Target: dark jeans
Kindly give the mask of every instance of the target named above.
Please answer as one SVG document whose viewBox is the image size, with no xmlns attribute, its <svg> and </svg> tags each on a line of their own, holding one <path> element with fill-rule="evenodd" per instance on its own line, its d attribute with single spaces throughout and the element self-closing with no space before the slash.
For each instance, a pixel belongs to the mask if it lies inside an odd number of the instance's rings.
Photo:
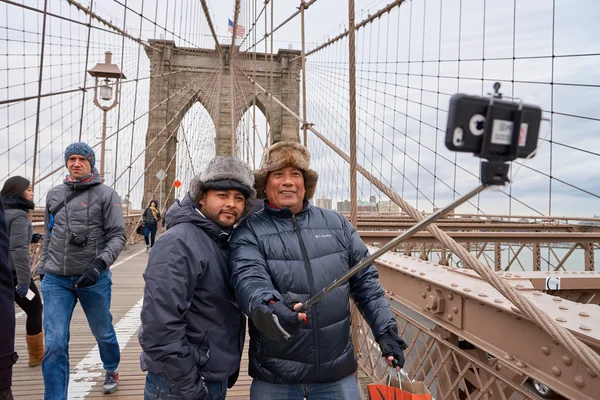
<svg viewBox="0 0 600 400">
<path fill-rule="evenodd" d="M 305 398 L 308 400 L 361 400 L 360 390 L 355 375 L 353 374 L 334 382 L 326 383 L 302 384 L 275 384 L 253 379 L 251 386 L 250 397 L 251 400 L 301 400 Z"/>
<path fill-rule="evenodd" d="M 35 295 L 30 301 L 25 297 L 20 297 L 15 289 L 14 295 L 15 301 L 26 314 L 26 331 L 27 335 L 36 335 L 42 332 L 42 317 L 43 307 L 37 287 L 32 279 L 29 286 L 29 287 Z M 16 277 L 13 277 L 14 286 L 17 287 L 17 281 Z"/>
<path fill-rule="evenodd" d="M 12 393 L 11 388 L 6 388 L 4 389 L 0 389 L 0 400 L 13 400 L 13 396 Z"/>
<path fill-rule="evenodd" d="M 183 399 L 183 397 L 172 392 L 170 379 L 165 375 L 158 375 L 148 372 L 147 374 L 144 392 L 144 400 L 174 400 Z M 228 380 L 225 380 L 221 382 L 205 381 L 205 383 L 213 398 L 213 400 L 225 400 L 226 396 Z"/>
<path fill-rule="evenodd" d="M 149 225 L 145 225 L 144 232 L 144 237 L 146 245 L 150 245 L 151 248 L 154 245 L 158 224 L 154 223 L 156 224 Z"/>
</svg>

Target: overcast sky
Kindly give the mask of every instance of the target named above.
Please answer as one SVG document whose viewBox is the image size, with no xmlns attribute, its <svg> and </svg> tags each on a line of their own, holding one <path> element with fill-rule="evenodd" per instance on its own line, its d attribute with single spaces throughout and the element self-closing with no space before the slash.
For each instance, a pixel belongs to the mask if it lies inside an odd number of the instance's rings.
<svg viewBox="0 0 600 400">
<path fill-rule="evenodd" d="M 537 156 L 520 169 L 508 195 L 489 191 L 464 210 L 492 213 L 575 215 L 590 217 L 600 213 L 600 89 L 600 40 L 600 26 L 594 17 L 600 14 L 600 3 L 592 0 L 516 0 L 516 11 L 512 2 L 469 0 L 421 0 L 408 1 L 356 33 L 359 162 L 417 207 L 426 210 L 441 206 L 477 184 L 478 162 L 473 156 L 448 152 L 443 143 L 449 95 L 459 92 L 482 95 L 488 92 L 495 80 L 502 80 L 503 93 L 542 107 L 552 123 L 545 122 L 540 132 L 541 146 Z M 125 1 L 94 0 L 94 10 L 135 37 L 173 39 L 179 47 L 215 47 L 198 1 L 155 1 L 127 0 L 129 11 L 124 12 Z M 307 58 L 308 119 L 324 135 L 348 152 L 348 40 L 343 40 Z M 114 136 L 109 142 L 107 169 L 121 194 L 131 191 L 131 198 L 138 201 L 141 195 L 145 139 L 147 124 L 149 81 L 124 84 L 120 108 L 109 114 L 109 132 L 121 131 L 118 145 Z M 0 100 L 36 94 L 42 19 L 40 14 L 4 4 L 0 13 L 0 40 L 0 63 L 0 96 Z M 49 172 L 61 165 L 63 147 L 78 137 L 82 103 L 84 107 L 83 140 L 98 143 L 102 115 L 91 103 L 90 91 L 85 100 L 79 92 L 42 100 L 40 120 L 40 171 Z M 42 92 L 54 92 L 94 84 L 84 73 L 87 27 L 50 18 Z M 37 104 L 36 100 L 0 107 L 0 113 L 7 123 L 0 124 L 0 160 L 0 171 L 30 175 Z M 179 133 L 178 174 L 185 185 L 176 194 L 181 196 L 187 182 L 210 156 L 210 133 L 215 131 L 200 104 L 188 111 Z M 88 69 L 103 58 L 104 51 L 110 49 L 129 79 L 148 76 L 149 61 L 137 43 L 100 30 L 92 30 Z M 308 50 L 345 30 L 347 19 L 347 1 L 318 0 L 306 13 L 306 39 Z M 341 200 L 349 197 L 348 165 L 309 134 L 309 147 L 313 154 L 313 164 L 322 176 L 317 195 Z M 208 1 L 219 41 L 228 44 L 227 20 L 233 17 L 233 1 Z M 299 16 L 274 34 L 274 52 L 279 48 L 300 48 L 300 20 Z M 88 17 L 63 1 L 50 1 L 50 11 L 87 24 Z M 385 6 L 388 1 L 356 0 L 357 23 Z M 278 25 L 295 11 L 299 2 L 274 0 L 274 25 Z M 240 21 L 249 32 L 254 14 L 254 1 L 243 1 Z M 50 186 L 62 180 L 63 170 L 46 180 L 37 191 L 39 201 Z M 360 178 L 359 193 L 364 200 L 371 194 L 383 198 L 370 184 Z M 264 33 L 264 15 L 255 27 L 259 39 Z M 258 115 L 257 124 L 264 137 L 264 117 Z M 253 34 L 242 43 L 243 50 L 255 40 Z M 24 2 L 33 7 L 42 7 L 34 0 Z M 195 168 L 189 168 L 189 159 L 198 160 Z M 264 41 L 257 48 L 264 52 Z M 258 13 L 263 1 L 257 1 Z"/>
</svg>

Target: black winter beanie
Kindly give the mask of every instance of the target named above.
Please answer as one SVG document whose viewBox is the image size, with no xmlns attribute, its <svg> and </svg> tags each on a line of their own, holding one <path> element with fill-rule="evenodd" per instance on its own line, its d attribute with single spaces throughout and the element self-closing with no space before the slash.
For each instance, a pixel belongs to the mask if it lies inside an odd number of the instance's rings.
<svg viewBox="0 0 600 400">
<path fill-rule="evenodd" d="M 30 181 L 23 177 L 19 176 L 15 176 L 6 180 L 2 189 L 0 193 L 3 196 L 21 196 L 30 185 Z"/>
</svg>

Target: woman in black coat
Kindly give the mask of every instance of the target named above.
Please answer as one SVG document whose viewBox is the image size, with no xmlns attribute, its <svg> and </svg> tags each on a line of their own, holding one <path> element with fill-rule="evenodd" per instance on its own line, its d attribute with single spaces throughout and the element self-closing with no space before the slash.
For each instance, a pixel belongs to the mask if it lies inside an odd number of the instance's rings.
<svg viewBox="0 0 600 400">
<path fill-rule="evenodd" d="M 10 310 L 10 312 L 1 312 L 0 315 L 0 348 L 0 399 L 9 400 L 13 399 L 11 388 L 12 380 L 12 366 L 16 362 L 18 357 L 14 349 L 15 316 L 12 310 L 14 297 L 13 282 L 8 264 L 9 242 L 4 216 L 4 210 L 0 196 L 0 310 Z"/>
<path fill-rule="evenodd" d="M 33 367 L 41 364 L 44 354 L 44 341 L 42 329 L 42 313 L 43 307 L 37 287 L 31 277 L 31 265 L 29 249 L 29 243 L 39 242 L 41 235 L 32 233 L 32 227 L 29 217 L 29 210 L 34 209 L 33 194 L 29 180 L 19 176 L 8 178 L 0 192 L 4 205 L 6 222 L 10 245 L 8 262 L 13 276 L 13 282 L 15 289 L 14 295 L 15 301 L 27 315 L 26 326 L 26 341 L 29 354 L 29 366 Z"/>
<path fill-rule="evenodd" d="M 160 212 L 158 208 L 158 203 L 156 200 L 152 200 L 149 205 L 145 210 L 143 215 L 144 227 L 144 236 L 147 252 L 154 245 L 158 224 L 161 218 Z"/>
</svg>

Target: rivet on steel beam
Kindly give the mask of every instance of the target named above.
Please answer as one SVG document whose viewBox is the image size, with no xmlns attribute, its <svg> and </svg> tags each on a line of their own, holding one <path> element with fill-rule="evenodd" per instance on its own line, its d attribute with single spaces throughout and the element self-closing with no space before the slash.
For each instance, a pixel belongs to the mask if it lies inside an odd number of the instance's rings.
<svg viewBox="0 0 600 400">
<path fill-rule="evenodd" d="M 456 314 L 457 314 L 459 310 L 458 309 L 457 307 L 453 307 L 452 311 Z"/>
<path fill-rule="evenodd" d="M 545 355 L 549 355 L 551 351 L 549 347 L 547 346 L 542 346 L 541 350 Z"/>
<path fill-rule="evenodd" d="M 560 376 L 562 372 L 561 372 L 560 368 L 556 367 L 558 366 L 553 366 L 555 367 L 552 367 L 552 372 L 555 376 L 559 377 Z"/>
<path fill-rule="evenodd" d="M 422 298 L 426 299 L 424 298 L 426 298 L 426 294 L 424 293 L 422 293 Z"/>
<path fill-rule="evenodd" d="M 575 375 L 574 381 L 577 386 L 583 388 L 585 386 L 585 382 L 582 376 L 581 375 L 577 375 L 576 377 Z"/>
<path fill-rule="evenodd" d="M 451 314 L 450 313 L 447 317 L 448 320 L 451 321 L 453 320 L 453 315 Z"/>
<path fill-rule="evenodd" d="M 427 285 L 426 288 L 427 291 L 431 291 L 431 286 L 429 285 Z"/>
<path fill-rule="evenodd" d="M 496 367 L 495 365 L 497 371 L 500 371 L 502 369 L 502 365 L 500 363 L 496 363 Z"/>
<path fill-rule="evenodd" d="M 469 288 L 464 288 L 463 290 L 466 292 L 471 292 L 471 289 Z"/>
<path fill-rule="evenodd" d="M 507 355 L 504 355 L 504 359 L 508 360 L 509 361 L 515 360 L 513 359 L 515 358 L 511 355 L 509 354 L 505 354 Z"/>
<path fill-rule="evenodd" d="M 563 363 L 568 366 L 571 366 L 572 364 L 572 360 L 570 356 L 568 355 L 563 355 L 562 358 Z"/>
<path fill-rule="evenodd" d="M 558 309 L 562 310 L 566 310 L 570 309 L 566 306 L 562 305 L 558 307 L 560 308 Z"/>
<path fill-rule="evenodd" d="M 589 317 L 590 315 L 589 313 L 585 312 L 581 311 L 583 312 L 579 312 L 578 315 L 584 317 Z"/>
<path fill-rule="evenodd" d="M 587 331 L 590 331 L 591 329 L 591 327 L 581 324 L 583 325 L 580 325 L 579 329 Z"/>
<path fill-rule="evenodd" d="M 406 270 L 410 269 L 406 266 L 403 266 L 402 269 Z"/>
<path fill-rule="evenodd" d="M 411 269 L 410 272 L 412 272 L 412 273 L 416 272 L 416 269 Z"/>
<path fill-rule="evenodd" d="M 451 287 L 458 287 L 459 285 L 455 283 L 451 283 Z"/>
<path fill-rule="evenodd" d="M 562 322 L 566 322 L 567 320 L 565 318 L 559 317 L 555 319 L 557 320 L 555 321 Z"/>
<path fill-rule="evenodd" d="M 531 293 L 536 296 L 541 296 L 542 294 L 542 293 L 538 291 L 535 291 Z"/>
<path fill-rule="evenodd" d="M 562 298 L 561 298 L 557 296 L 555 296 L 554 298 L 553 296 L 553 301 L 559 302 L 562 301 Z"/>
<path fill-rule="evenodd" d="M 592 377 L 594 378 L 597 377 L 597 374 L 589 368 L 586 368 L 587 373 Z"/>
<path fill-rule="evenodd" d="M 498 299 L 494 299 L 494 302 L 500 304 L 504 302 L 502 301 L 504 300 L 500 299 L 496 298 Z"/>
<path fill-rule="evenodd" d="M 429 305 L 427 305 L 425 306 L 426 310 L 430 310 L 431 308 L 431 306 Z"/>
<path fill-rule="evenodd" d="M 422 276 L 426 275 L 426 273 L 424 272 L 420 272 L 419 275 Z"/>
<path fill-rule="evenodd" d="M 526 363 L 522 361 L 519 361 L 515 364 L 519 367 L 522 368 L 526 368 L 527 366 L 527 364 Z"/>
<path fill-rule="evenodd" d="M 449 293 L 447 297 L 449 301 L 452 301 L 453 299 L 454 298 L 452 293 Z"/>
<path fill-rule="evenodd" d="M 478 296 L 484 298 L 488 297 L 487 294 L 483 293 L 479 293 Z"/>
</svg>

